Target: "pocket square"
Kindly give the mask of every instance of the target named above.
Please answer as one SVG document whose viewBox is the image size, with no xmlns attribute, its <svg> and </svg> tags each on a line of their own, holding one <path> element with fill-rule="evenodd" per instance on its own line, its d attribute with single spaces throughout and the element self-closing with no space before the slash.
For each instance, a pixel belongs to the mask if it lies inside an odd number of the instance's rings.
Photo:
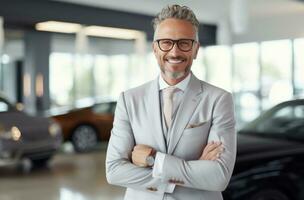
<svg viewBox="0 0 304 200">
<path fill-rule="evenodd" d="M 188 124 L 186 128 L 187 129 L 195 128 L 200 126 L 204 124 L 205 123 L 207 122 L 205 121 L 195 124 Z"/>
</svg>

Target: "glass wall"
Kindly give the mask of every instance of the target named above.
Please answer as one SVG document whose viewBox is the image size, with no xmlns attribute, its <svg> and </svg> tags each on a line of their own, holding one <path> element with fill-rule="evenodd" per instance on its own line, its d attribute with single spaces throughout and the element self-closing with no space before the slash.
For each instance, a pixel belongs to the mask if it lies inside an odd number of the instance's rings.
<svg viewBox="0 0 304 200">
<path fill-rule="evenodd" d="M 240 123 L 252 120 L 259 114 L 259 106 L 260 108 L 259 99 L 259 87 L 260 89 L 259 80 L 260 69 L 259 60 L 259 47 L 257 43 L 250 43 L 244 44 L 234 45 L 232 49 L 233 53 L 233 61 L 234 65 L 233 72 L 233 90 L 235 99 L 236 113 Z"/>
<path fill-rule="evenodd" d="M 304 39 L 297 39 L 295 40 L 294 41 L 294 65 L 295 63 L 294 70 L 294 81 L 295 91 L 295 95 L 298 96 L 304 97 Z"/>
<path fill-rule="evenodd" d="M 74 69 L 73 68 L 74 63 L 73 62 L 74 58 L 72 54 L 66 53 L 52 53 L 50 56 L 50 71 L 49 69 L 50 76 L 49 74 L 50 80 L 50 99 L 52 107 L 56 107 L 63 106 L 72 105 L 74 97 L 73 90 Z"/>
<path fill-rule="evenodd" d="M 20 97 L 22 94 L 22 77 L 17 76 L 18 70 L 22 71 L 24 56 L 24 40 L 23 42 L 24 37 L 23 32 L 16 30 L 5 30 L 5 35 L 2 53 L 0 49 L 0 95 L 4 96 L 4 97 L 9 99 L 9 101 L 14 102 L 21 101 Z"/>
<path fill-rule="evenodd" d="M 149 52 L 147 55 L 146 62 L 143 68 L 144 70 L 143 72 L 142 70 L 141 76 L 145 76 L 146 77 L 146 81 L 148 80 L 152 80 L 160 73 L 160 69 L 158 65 L 157 61 L 153 52 Z"/>
<path fill-rule="evenodd" d="M 127 55 L 116 55 L 110 57 L 110 64 L 111 72 L 110 89 L 110 93 L 109 93 L 112 98 L 117 99 L 120 93 L 125 90 L 129 88 L 129 80 L 133 77 L 128 76 L 129 62 L 129 56 Z"/>
<path fill-rule="evenodd" d="M 121 92 L 127 89 L 141 84 L 147 80 L 145 76 L 141 76 L 146 72 L 141 68 L 147 63 L 145 58 L 134 53 L 134 47 L 135 41 L 131 40 L 126 40 L 99 38 L 88 38 L 88 46 L 81 52 L 75 53 L 75 36 L 55 34 L 52 40 L 52 52 L 50 56 L 50 89 L 51 107 L 54 108 L 63 106 L 82 107 L 93 103 L 99 101 L 116 100 Z M 153 73 L 147 73 L 150 75 Z"/>
<path fill-rule="evenodd" d="M 302 55 L 304 51 L 304 39 L 296 39 L 293 44 L 292 40 L 267 41 L 259 43 L 238 44 L 230 46 L 213 46 L 204 48 L 203 61 L 206 66 L 206 78 L 208 82 L 217 86 L 225 89 L 233 93 L 235 104 L 238 126 L 239 129 L 247 122 L 252 120 L 256 117 L 263 111 L 283 101 L 289 100 L 300 96 L 304 96 L 304 59 Z"/>
<path fill-rule="evenodd" d="M 206 80 L 207 71 L 205 70 L 207 70 L 204 59 L 204 53 L 205 53 L 203 48 L 201 46 L 200 49 L 199 49 L 197 57 L 193 62 L 191 69 L 193 73 L 194 73 L 196 77 L 202 80 Z"/>
<path fill-rule="evenodd" d="M 266 109 L 273 105 L 283 101 L 291 99 L 293 95 L 292 80 L 292 44 L 290 40 L 283 40 L 281 41 L 269 41 L 261 43 L 261 66 L 262 73 L 261 80 L 261 85 L 262 105 L 263 109 Z"/>
<path fill-rule="evenodd" d="M 95 95 L 100 98 L 105 97 L 109 97 L 111 92 L 111 85 L 112 73 L 110 65 L 110 59 L 108 56 L 104 55 L 96 55 L 94 61 L 95 61 L 94 65 L 94 69 L 95 91 Z"/>
<path fill-rule="evenodd" d="M 197 59 L 193 61 L 192 71 L 198 78 L 233 93 L 237 120 L 239 128 L 256 117 L 264 110 L 280 102 L 294 98 L 293 91 L 296 96 L 304 95 L 304 58 L 302 54 L 304 50 L 304 39 L 297 39 L 292 42 L 291 40 L 270 41 L 258 43 L 248 43 L 229 46 L 211 46 L 199 49 Z M 144 83 L 155 78 L 159 73 L 159 68 L 152 49 L 148 48 L 146 55 L 135 54 L 134 47 L 135 42 L 131 40 L 119 40 L 99 38 L 90 38 L 88 51 L 75 57 L 74 37 L 56 36 L 53 52 L 50 56 L 50 87 L 52 107 L 61 106 L 78 106 L 77 102 L 92 102 L 110 100 L 116 100 L 121 92 Z"/>
<path fill-rule="evenodd" d="M 92 59 L 95 58 L 91 55 L 76 55 L 75 57 L 74 64 L 73 62 L 75 77 L 74 75 L 74 80 L 75 100 L 77 101 L 85 100 L 93 97 L 94 95 L 94 88 L 93 81 L 94 83 L 93 68 L 93 64 L 94 60 Z"/>
<path fill-rule="evenodd" d="M 232 78 L 231 57 L 231 51 L 230 47 L 226 46 L 213 46 L 211 47 L 207 47 L 204 52 L 205 58 L 205 62 L 207 69 L 207 82 L 208 82 L 222 88 L 227 90 L 228 91 L 232 92 Z"/>
</svg>

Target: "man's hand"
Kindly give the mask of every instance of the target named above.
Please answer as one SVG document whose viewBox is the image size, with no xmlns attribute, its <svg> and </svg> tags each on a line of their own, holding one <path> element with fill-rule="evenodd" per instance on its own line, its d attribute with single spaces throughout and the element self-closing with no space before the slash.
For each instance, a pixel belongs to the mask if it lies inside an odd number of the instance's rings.
<svg viewBox="0 0 304 200">
<path fill-rule="evenodd" d="M 204 149 L 202 154 L 199 160 L 211 160 L 213 161 L 219 158 L 221 154 L 224 150 L 224 148 L 222 144 L 222 142 L 217 142 L 211 141 L 213 142 L 209 142 Z"/>
<path fill-rule="evenodd" d="M 135 146 L 132 152 L 132 160 L 133 164 L 134 164 L 141 167 L 148 167 L 146 160 L 148 156 L 155 155 L 156 151 L 151 147 L 146 145 L 140 144 L 139 144 Z"/>
</svg>

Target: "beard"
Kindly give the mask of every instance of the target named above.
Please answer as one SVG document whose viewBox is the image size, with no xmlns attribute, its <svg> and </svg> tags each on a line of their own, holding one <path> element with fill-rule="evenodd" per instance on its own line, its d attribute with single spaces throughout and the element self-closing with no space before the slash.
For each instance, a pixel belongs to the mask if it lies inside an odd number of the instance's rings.
<svg viewBox="0 0 304 200">
<path fill-rule="evenodd" d="M 185 76 L 190 72 L 191 66 L 187 66 L 184 71 L 177 72 L 173 72 L 166 70 L 164 66 L 161 66 L 160 69 L 163 74 L 167 77 L 171 79 L 179 79 Z"/>
</svg>

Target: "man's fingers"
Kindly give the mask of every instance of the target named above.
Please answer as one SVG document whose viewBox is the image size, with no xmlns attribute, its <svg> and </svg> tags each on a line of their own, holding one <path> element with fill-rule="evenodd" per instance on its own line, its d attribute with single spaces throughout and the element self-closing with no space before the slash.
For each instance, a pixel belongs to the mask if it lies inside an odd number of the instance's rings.
<svg viewBox="0 0 304 200">
<path fill-rule="evenodd" d="M 211 141 L 213 142 L 208 143 L 204 150 L 204 152 L 206 152 L 207 153 L 212 151 L 221 145 L 223 144 L 220 142 L 215 142 Z"/>
<path fill-rule="evenodd" d="M 224 150 L 223 146 L 221 145 L 216 144 L 216 146 L 213 146 L 215 145 L 211 143 L 208 148 L 205 148 L 203 153 L 201 157 L 199 158 L 202 160 L 215 160 L 219 158 L 221 154 Z"/>
<path fill-rule="evenodd" d="M 208 154 L 209 158 L 209 159 L 214 160 L 215 160 L 219 158 L 222 152 L 220 148 L 217 149 L 213 151 Z"/>
<path fill-rule="evenodd" d="M 133 164 L 140 166 L 143 166 L 144 165 L 146 161 L 145 162 L 146 155 L 140 152 L 133 151 L 132 154 L 132 160 Z"/>
<path fill-rule="evenodd" d="M 142 144 L 136 144 L 138 145 L 134 146 L 134 150 L 144 149 L 147 148 L 152 148 L 150 146 Z"/>
<path fill-rule="evenodd" d="M 138 166 L 143 167 L 147 167 L 146 158 L 151 155 L 156 153 L 156 150 L 155 150 L 151 147 L 147 145 L 141 144 L 136 144 L 138 145 L 134 146 L 132 153 L 132 163 Z"/>
<path fill-rule="evenodd" d="M 133 151 L 145 153 L 143 154 L 151 155 L 149 154 L 153 153 L 153 150 L 155 150 L 151 147 L 147 145 L 139 144 L 135 146 L 133 150 Z"/>
<path fill-rule="evenodd" d="M 220 152 L 220 148 L 217 148 L 212 151 L 205 154 L 205 158 L 209 160 L 213 160 L 213 159 L 217 158 Z"/>
</svg>

